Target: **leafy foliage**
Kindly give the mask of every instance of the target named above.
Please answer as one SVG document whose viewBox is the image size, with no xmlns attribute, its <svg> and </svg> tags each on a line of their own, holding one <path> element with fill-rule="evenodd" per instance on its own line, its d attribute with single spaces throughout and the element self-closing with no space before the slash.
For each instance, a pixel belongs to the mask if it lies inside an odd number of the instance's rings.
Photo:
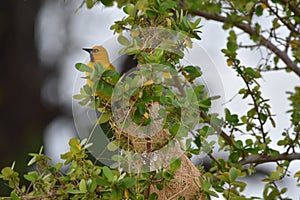
<svg viewBox="0 0 300 200">
<path fill-rule="evenodd" d="M 291 107 L 287 112 L 290 122 L 277 140 L 277 146 L 271 145 L 274 140 L 270 129 L 277 127 L 269 101 L 263 94 L 260 82 L 266 72 L 284 70 L 300 77 L 300 16 L 299 1 L 271 0 L 234 0 L 230 1 L 220 0 L 163 1 L 155 0 L 85 0 L 86 6 L 91 9 L 97 2 L 110 7 L 115 3 L 124 11 L 126 17 L 112 25 L 111 29 L 117 34 L 119 43 L 125 47 L 119 52 L 133 55 L 140 65 L 154 64 L 161 72 L 160 80 L 153 78 L 143 82 L 134 92 L 127 92 L 133 109 L 130 115 L 134 123 L 145 126 L 151 122 L 149 102 L 158 102 L 168 108 L 159 114 L 166 118 L 165 126 L 174 137 L 184 137 L 189 131 L 195 137 L 187 139 L 185 145 L 189 156 L 205 152 L 211 159 L 211 166 L 199 179 L 203 197 L 208 199 L 221 193 L 226 199 L 253 199 L 258 197 L 247 197 L 242 193 L 248 185 L 240 178 L 254 174 L 257 166 L 270 162 L 275 162 L 276 168 L 262 180 L 265 184 L 262 199 L 286 199 L 287 188 L 279 188 L 277 183 L 289 175 L 290 162 L 300 159 L 299 148 L 300 122 L 300 89 L 297 85 L 294 91 L 287 92 Z M 31 155 L 30 165 L 36 163 L 36 170 L 28 173 L 23 177 L 32 183 L 28 188 L 19 184 L 19 174 L 13 170 L 14 166 L 3 168 L 0 177 L 8 182 L 8 186 L 12 188 L 11 199 L 24 199 L 32 197 L 38 199 L 50 199 L 54 197 L 58 199 L 158 199 L 157 194 L 143 195 L 152 183 L 160 190 L 174 177 L 174 172 L 180 168 L 181 162 L 178 158 L 171 161 L 169 170 L 163 169 L 158 172 L 131 174 L 100 166 L 87 159 L 86 149 L 89 144 L 75 139 L 70 139 L 70 151 L 61 156 L 69 166 L 66 173 L 61 172 L 62 162 L 52 167 L 49 163 L 50 158 L 40 153 Z M 227 45 L 222 51 L 227 60 L 227 64 L 245 84 L 236 92 L 249 103 L 249 109 L 239 116 L 226 107 L 223 121 L 213 114 L 207 114 L 211 106 L 212 97 L 208 97 L 202 85 L 197 85 L 197 79 L 202 75 L 201 66 L 181 66 L 180 61 L 184 56 L 184 50 L 192 47 L 192 39 L 200 39 L 200 17 L 221 22 L 224 30 L 228 30 Z M 93 70 L 84 64 L 78 62 L 75 66 L 78 71 L 91 73 L 87 78 L 93 82 L 92 88 L 85 84 L 74 98 L 80 100 L 80 105 L 88 105 L 103 113 L 97 122 L 100 124 L 108 122 L 113 126 L 110 99 L 113 92 L 118 95 L 116 85 L 120 83 L 121 78 L 115 71 L 107 70 L 100 64 L 96 62 Z M 181 92 L 183 82 L 192 84 L 200 117 L 197 123 L 202 124 L 201 128 L 183 130 L 179 128 L 182 102 L 180 98 L 159 83 L 162 79 L 166 81 L 176 80 L 183 77 L 183 81 L 175 82 L 175 86 Z M 267 53 L 257 66 L 245 66 L 238 55 L 240 49 L 255 50 L 265 49 Z M 218 150 L 228 152 L 228 157 L 218 158 L 212 153 L 216 142 L 220 145 Z M 218 141 L 207 142 L 207 137 L 215 133 L 219 134 Z M 264 16 L 271 20 L 270 28 L 259 22 Z M 249 36 L 249 45 L 242 42 L 240 31 Z M 137 84 L 138 80 L 129 78 L 128 86 Z M 294 178 L 300 181 L 300 171 L 295 173 Z M 102 96 L 93 97 L 95 92 L 102 92 Z M 177 32 L 181 33 L 175 41 L 173 35 Z M 246 139 L 236 139 L 242 134 Z M 152 71 L 141 71 L 144 75 Z M 191 16 L 199 18 L 192 20 Z M 156 31 L 154 36 L 153 27 Z"/>
<path fill-rule="evenodd" d="M 69 140 L 70 151 L 60 156 L 66 162 L 62 163 L 58 163 L 54 166 L 51 166 L 50 159 L 42 153 L 42 149 L 38 154 L 33 153 L 31 154 L 32 158 L 28 165 L 35 165 L 35 170 L 31 171 L 24 175 L 25 179 L 32 183 L 27 187 L 25 185 L 21 186 L 19 184 L 20 179 L 18 173 L 13 170 L 13 166 L 3 168 L 1 172 L 1 178 L 9 182 L 9 187 L 13 188 L 11 195 L 11 199 L 97 199 L 140 199 L 141 195 L 142 189 L 152 182 L 159 181 L 157 182 L 163 183 L 164 178 L 158 180 L 151 174 L 140 174 L 139 177 L 135 174 L 129 174 L 116 170 L 112 170 L 106 166 L 102 167 L 88 159 L 88 156 L 86 150 L 91 144 L 86 143 L 87 139 L 80 142 L 76 137 Z M 173 172 L 180 166 L 180 162 L 176 160 L 172 162 L 172 168 L 168 171 L 164 171 L 172 176 Z M 67 172 L 63 172 L 62 168 L 68 166 Z M 135 188 L 136 184 L 138 184 L 140 188 Z"/>
</svg>

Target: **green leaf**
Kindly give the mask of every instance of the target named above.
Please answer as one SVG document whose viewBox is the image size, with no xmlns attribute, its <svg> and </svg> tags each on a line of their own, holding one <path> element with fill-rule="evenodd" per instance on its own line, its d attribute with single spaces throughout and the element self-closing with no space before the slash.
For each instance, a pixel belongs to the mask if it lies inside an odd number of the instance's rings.
<svg viewBox="0 0 300 200">
<path fill-rule="evenodd" d="M 263 9 L 261 5 L 258 5 L 256 8 L 255 12 L 257 16 L 262 16 L 263 12 Z"/>
<path fill-rule="evenodd" d="M 135 16 L 136 12 L 135 6 L 132 4 L 128 4 L 124 6 L 123 11 L 127 14 L 131 16 Z"/>
<path fill-rule="evenodd" d="M 261 113 L 259 115 L 263 123 L 267 120 L 267 116 L 265 114 Z"/>
<path fill-rule="evenodd" d="M 237 187 L 239 187 L 241 192 L 244 190 L 247 185 L 245 182 L 237 181 L 236 181 L 231 184 Z"/>
<path fill-rule="evenodd" d="M 235 52 L 238 48 L 238 44 L 237 46 L 236 42 L 228 42 L 227 45 L 227 49 L 232 52 Z"/>
<path fill-rule="evenodd" d="M 121 45 L 125 46 L 129 46 L 130 45 L 130 41 L 124 36 L 123 35 L 119 35 L 118 37 L 118 41 Z"/>
<path fill-rule="evenodd" d="M 253 118 L 256 114 L 256 110 L 257 109 L 254 108 L 250 109 L 247 113 L 247 115 L 249 118 Z"/>
<path fill-rule="evenodd" d="M 64 164 L 60 162 L 55 165 L 55 169 L 58 171 L 60 171 L 60 170 L 63 165 Z"/>
<path fill-rule="evenodd" d="M 201 18 L 198 18 L 198 20 L 197 18 L 193 24 L 193 29 L 196 29 L 201 27 L 197 25 L 201 24 L 199 23 L 201 22 Z"/>
<path fill-rule="evenodd" d="M 171 135 L 175 136 L 177 134 L 180 127 L 180 124 L 178 123 L 176 123 L 172 125 L 171 126 L 169 129 L 169 130 L 171 134 Z"/>
<path fill-rule="evenodd" d="M 271 193 L 270 193 L 266 199 L 271 199 L 269 200 L 274 199 L 278 199 L 275 197 L 278 197 L 280 193 L 279 192 L 277 188 L 274 188 Z"/>
<path fill-rule="evenodd" d="M 117 183 L 117 186 L 121 188 L 122 189 L 128 189 L 133 188 L 136 184 L 136 179 L 133 177 L 126 177 L 122 179 Z"/>
<path fill-rule="evenodd" d="M 96 181 L 97 185 L 105 187 L 108 187 L 112 185 L 103 177 L 98 177 L 100 178 L 96 178 Z"/>
<path fill-rule="evenodd" d="M 106 6 L 113 6 L 113 0 L 101 0 L 102 4 Z"/>
<path fill-rule="evenodd" d="M 248 67 L 246 68 L 245 69 L 245 73 L 249 76 L 253 78 L 260 78 L 261 76 L 261 74 L 253 69 L 254 68 Z"/>
<path fill-rule="evenodd" d="M 90 95 L 88 96 L 92 95 L 92 91 L 91 87 L 87 86 L 89 85 L 84 85 L 83 88 L 83 92 L 84 90 L 85 94 Z"/>
<path fill-rule="evenodd" d="M 231 114 L 230 110 L 226 108 L 225 109 L 225 118 L 227 122 L 233 125 L 237 125 L 239 121 L 238 116 L 239 115 L 233 114 Z"/>
<path fill-rule="evenodd" d="M 82 192 L 80 190 L 68 189 L 67 192 L 71 194 L 81 194 Z"/>
<path fill-rule="evenodd" d="M 288 189 L 286 188 L 281 188 L 283 189 L 279 192 L 282 194 L 286 193 Z"/>
<path fill-rule="evenodd" d="M 248 200 L 248 198 L 241 196 L 234 196 L 229 198 L 231 200 Z"/>
<path fill-rule="evenodd" d="M 71 138 L 69 141 L 70 151 L 73 153 L 79 153 L 81 150 L 80 141 L 76 138 Z"/>
<path fill-rule="evenodd" d="M 164 173 L 163 171 L 163 176 L 166 180 L 170 180 L 172 177 L 173 176 L 170 172 L 166 171 Z"/>
<path fill-rule="evenodd" d="M 82 193 L 86 193 L 87 192 L 87 188 L 86 181 L 83 179 L 82 179 L 79 184 L 79 189 Z"/>
<path fill-rule="evenodd" d="M 110 199 L 115 200 L 121 200 L 122 198 L 122 191 L 117 189 L 113 189 L 110 196 Z"/>
<path fill-rule="evenodd" d="M 149 18 L 153 18 L 152 19 L 156 17 L 157 13 L 153 10 L 148 9 L 146 10 L 146 14 Z"/>
<path fill-rule="evenodd" d="M 280 179 L 280 175 L 281 175 L 280 171 L 273 171 L 275 172 L 271 172 L 269 178 L 274 181 L 279 180 Z"/>
<path fill-rule="evenodd" d="M 276 67 L 276 65 L 277 65 L 279 61 L 279 57 L 278 56 L 274 56 L 273 60 Z"/>
<path fill-rule="evenodd" d="M 162 2 L 159 6 L 159 12 L 162 14 L 164 14 L 167 10 L 175 7 L 177 3 L 174 1 L 165 1 L 167 2 Z"/>
<path fill-rule="evenodd" d="M 275 29 L 276 29 L 280 27 L 280 24 L 278 23 L 279 19 L 278 18 L 274 18 L 272 22 L 274 30 Z"/>
<path fill-rule="evenodd" d="M 86 0 L 86 4 L 87 8 L 91 9 L 97 1 L 91 0 Z"/>
<path fill-rule="evenodd" d="M 230 154 L 229 158 L 232 163 L 233 163 L 237 162 L 240 157 L 240 156 L 239 152 L 234 152 Z"/>
<path fill-rule="evenodd" d="M 232 167 L 229 172 L 230 181 L 232 182 L 236 180 L 236 178 L 240 175 L 241 171 L 238 169 L 234 167 Z"/>
<path fill-rule="evenodd" d="M 144 195 L 140 196 L 139 195 L 138 200 L 145 200 L 145 199 Z"/>
<path fill-rule="evenodd" d="M 234 146 L 238 149 L 242 149 L 243 145 L 243 142 L 240 140 L 238 140 L 234 142 Z"/>
<path fill-rule="evenodd" d="M 171 160 L 170 166 L 170 170 L 173 171 L 174 171 L 180 168 L 181 164 L 181 159 L 179 158 L 174 159 L 172 162 Z"/>
<path fill-rule="evenodd" d="M 188 73 L 188 80 L 191 81 L 192 81 L 198 77 L 200 77 L 202 74 L 200 67 L 196 66 L 187 66 L 182 69 L 187 73 Z"/>
<path fill-rule="evenodd" d="M 21 200 L 21 198 L 19 198 L 19 197 L 16 193 L 15 191 L 12 191 L 10 195 L 11 199 L 12 200 Z"/>
<path fill-rule="evenodd" d="M 113 70 L 105 70 L 102 75 L 104 77 L 110 77 L 110 78 L 114 77 L 119 78 L 119 75 L 117 71 Z"/>
<path fill-rule="evenodd" d="M 3 177 L 7 177 L 7 178 L 12 176 L 15 172 L 9 167 L 6 167 L 1 170 L 1 175 L 2 173 Z"/>
<path fill-rule="evenodd" d="M 85 96 L 80 94 L 76 94 L 78 95 L 73 95 L 73 98 L 77 100 L 79 100 L 85 98 Z"/>
<path fill-rule="evenodd" d="M 101 114 L 97 121 L 98 124 L 102 124 L 108 122 L 110 119 L 112 115 L 112 113 L 110 112 L 103 112 L 105 113 L 101 113 Z"/>
<path fill-rule="evenodd" d="M 61 159 L 65 160 L 64 164 L 67 164 L 71 162 L 73 158 L 73 154 L 70 152 L 66 152 L 68 153 L 61 154 L 60 158 L 61 156 Z"/>
<path fill-rule="evenodd" d="M 26 180 L 33 182 L 37 180 L 38 178 L 38 173 L 35 171 L 31 171 L 33 172 L 28 172 L 28 174 L 25 174 L 24 177 Z"/>
<path fill-rule="evenodd" d="M 255 4 L 255 3 L 251 1 L 252 2 L 248 2 L 246 5 L 246 7 L 245 7 L 247 12 L 250 12 Z"/>
<path fill-rule="evenodd" d="M 115 181 L 115 177 L 112 171 L 111 172 L 111 168 L 110 170 L 107 166 L 104 166 L 102 170 L 104 175 L 108 180 L 108 181 L 113 182 Z"/>
<path fill-rule="evenodd" d="M 86 183 L 88 192 L 91 193 L 93 193 L 97 187 L 97 184 L 95 178 L 91 179 L 89 179 Z"/>
<path fill-rule="evenodd" d="M 92 73 L 93 71 L 90 67 L 85 64 L 81 63 L 77 63 L 76 62 L 75 67 L 78 71 L 84 72 L 88 72 Z"/>
<path fill-rule="evenodd" d="M 149 200 L 157 200 L 158 199 L 158 195 L 154 192 L 153 194 L 152 192 L 149 198 Z"/>
<path fill-rule="evenodd" d="M 102 93 L 101 92 L 106 96 L 111 96 L 113 91 L 113 86 L 109 84 L 104 81 L 100 80 L 101 81 L 97 81 L 94 86 L 96 92 Z"/>
<path fill-rule="evenodd" d="M 156 187 L 158 190 L 162 190 L 163 188 L 163 184 L 159 183 L 158 184 L 157 182 Z"/>
</svg>

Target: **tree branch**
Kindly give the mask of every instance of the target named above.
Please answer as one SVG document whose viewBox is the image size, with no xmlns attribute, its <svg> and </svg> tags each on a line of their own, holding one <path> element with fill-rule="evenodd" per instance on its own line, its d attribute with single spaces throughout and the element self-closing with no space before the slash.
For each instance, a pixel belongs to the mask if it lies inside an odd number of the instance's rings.
<svg viewBox="0 0 300 200">
<path fill-rule="evenodd" d="M 206 122 L 219 134 L 221 135 L 221 137 L 225 140 L 228 145 L 232 146 L 234 145 L 233 140 L 227 133 L 225 133 L 219 125 L 212 123 L 210 118 L 206 113 L 202 112 L 200 112 L 200 115 L 205 121 Z"/>
<path fill-rule="evenodd" d="M 295 13 L 296 16 L 300 17 L 300 9 L 298 8 L 294 5 L 293 5 L 288 1 L 284 0 L 280 0 L 280 2 L 284 5 L 288 5 L 288 7 L 291 11 Z"/>
<path fill-rule="evenodd" d="M 300 153 L 294 153 L 286 154 L 288 153 L 285 153 L 274 156 L 268 155 L 251 155 L 246 157 L 242 160 L 237 163 L 243 165 L 244 165 L 252 163 L 259 164 L 271 162 L 276 162 L 282 160 L 290 161 L 295 160 L 300 160 Z"/>
<path fill-rule="evenodd" d="M 289 69 L 293 71 L 299 76 L 300 76 L 300 67 L 297 66 L 289 57 L 285 52 L 280 50 L 276 46 L 263 36 L 256 33 L 254 29 L 249 25 L 241 22 L 242 23 L 238 23 L 234 24 L 234 26 L 242 30 L 250 35 L 255 35 L 259 37 L 260 37 L 260 44 L 264 46 L 270 50 L 276 55 L 286 64 Z M 229 20 L 225 17 L 220 15 L 202 11 L 189 11 L 190 14 L 201 16 L 207 19 L 214 20 L 220 22 L 225 23 Z"/>
<path fill-rule="evenodd" d="M 292 33 L 300 35 L 300 32 L 295 29 L 296 28 L 292 26 L 292 25 L 285 21 L 285 19 L 283 17 L 279 16 L 278 12 L 273 9 L 268 3 L 268 0 L 261 0 L 261 2 L 265 4 L 266 6 L 267 4 L 268 9 L 281 21 L 284 25 L 285 26 L 289 29 Z"/>
</svg>

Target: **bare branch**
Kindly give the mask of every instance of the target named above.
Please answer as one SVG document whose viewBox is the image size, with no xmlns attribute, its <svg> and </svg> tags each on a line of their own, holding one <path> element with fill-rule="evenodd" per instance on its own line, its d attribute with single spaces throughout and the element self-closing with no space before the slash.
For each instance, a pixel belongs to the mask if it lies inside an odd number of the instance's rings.
<svg viewBox="0 0 300 200">
<path fill-rule="evenodd" d="M 293 71 L 299 76 L 300 76 L 300 67 L 297 66 L 284 51 L 282 51 L 279 49 L 271 42 L 263 36 L 256 33 L 254 29 L 249 25 L 241 22 L 242 23 L 238 23 L 234 24 L 234 26 L 242 30 L 250 35 L 255 35 L 259 37 L 260 39 L 260 44 L 264 46 L 270 50 L 276 55 L 286 64 L 289 69 Z M 202 11 L 190 11 L 190 14 L 201 16 L 207 19 L 214 20 L 220 22 L 225 23 L 229 20 L 225 17 L 220 15 Z"/>
<path fill-rule="evenodd" d="M 243 165 L 244 165 L 252 163 L 259 164 L 271 162 L 284 161 L 282 160 L 289 161 L 296 160 L 300 160 L 300 153 L 292 153 L 288 154 L 286 153 L 282 153 L 284 154 L 274 155 L 276 156 L 266 155 L 251 155 L 246 157 L 242 160 L 237 163 Z"/>
</svg>

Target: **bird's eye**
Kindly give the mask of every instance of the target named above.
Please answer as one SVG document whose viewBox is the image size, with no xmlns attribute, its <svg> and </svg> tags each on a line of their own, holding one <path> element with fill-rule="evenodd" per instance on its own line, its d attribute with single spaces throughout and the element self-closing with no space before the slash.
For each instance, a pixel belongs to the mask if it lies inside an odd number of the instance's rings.
<svg viewBox="0 0 300 200">
<path fill-rule="evenodd" d="M 95 53 L 99 52 L 99 49 L 93 49 L 93 53 Z"/>
</svg>

